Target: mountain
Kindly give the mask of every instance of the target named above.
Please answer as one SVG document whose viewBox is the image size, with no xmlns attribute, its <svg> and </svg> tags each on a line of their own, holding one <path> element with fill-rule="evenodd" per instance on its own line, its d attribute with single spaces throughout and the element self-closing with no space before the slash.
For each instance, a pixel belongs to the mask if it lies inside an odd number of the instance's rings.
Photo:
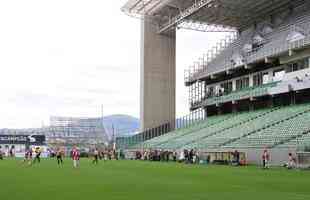
<svg viewBox="0 0 310 200">
<path fill-rule="evenodd" d="M 115 133 L 117 137 L 118 136 L 127 135 L 131 135 L 138 131 L 140 126 L 139 119 L 136 118 L 131 116 L 125 115 L 111 115 L 109 116 L 105 116 L 103 119 L 103 124 L 109 136 L 112 137 L 113 133 L 113 128 Z"/>
</svg>

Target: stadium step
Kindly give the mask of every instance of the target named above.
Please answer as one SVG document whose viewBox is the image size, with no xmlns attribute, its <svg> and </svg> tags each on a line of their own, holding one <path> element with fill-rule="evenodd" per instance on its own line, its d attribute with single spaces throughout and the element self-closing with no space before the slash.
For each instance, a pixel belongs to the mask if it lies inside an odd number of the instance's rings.
<svg viewBox="0 0 310 200">
<path fill-rule="evenodd" d="M 233 148 L 240 147 L 240 143 L 242 147 L 247 145 L 243 143 L 252 138 L 253 139 L 256 138 L 258 144 L 253 146 L 264 146 L 273 147 L 282 143 L 287 140 L 292 139 L 298 135 L 300 135 L 304 132 L 308 130 L 310 130 L 310 125 L 308 128 L 303 126 L 299 129 L 298 125 L 305 117 L 310 118 L 310 108 L 306 108 L 305 108 L 291 115 L 266 126 L 260 129 L 256 130 L 253 131 L 248 134 L 236 139 L 231 141 L 224 145 L 221 146 L 226 147 Z M 272 137 L 273 141 L 273 142 L 269 141 L 264 142 L 264 140 L 268 138 L 268 137 Z M 306 130 L 304 130 L 300 133 L 297 132 L 300 130 L 300 132 L 302 128 L 306 128 Z M 291 128 L 292 129 L 293 128 L 298 130 L 291 131 L 293 130 L 287 130 Z M 309 105 L 306 105 L 306 107 L 309 107 Z M 271 134 L 270 132 L 275 132 Z M 287 113 L 288 115 L 291 113 Z M 261 133 L 261 136 L 257 136 L 260 135 Z M 268 133 L 268 135 L 265 134 Z"/>
<path fill-rule="evenodd" d="M 272 146 L 272 148 L 276 148 L 281 146 L 282 145 L 288 147 L 290 146 L 285 144 L 287 144 L 292 142 L 299 141 L 297 140 L 302 141 L 304 136 L 309 137 L 310 137 L 310 127 L 309 129 L 303 132 L 302 133 L 295 136 L 293 136 L 287 139 L 277 143 Z"/>
<path fill-rule="evenodd" d="M 261 131 L 270 127 L 275 126 L 285 121 L 290 120 L 300 115 L 300 114 L 301 113 L 297 114 L 291 117 L 284 119 L 281 120 L 269 125 L 267 125 L 264 127 L 260 129 L 254 130 L 251 132 L 238 138 L 233 139 L 222 144 L 219 146 L 224 146 L 229 145 L 229 144 L 234 142 L 244 137 L 249 136 L 256 133 L 256 132 Z M 277 145 L 276 143 L 275 146 Z"/>
<path fill-rule="evenodd" d="M 209 135 L 204 136 L 200 138 L 199 139 L 199 140 L 208 138 L 221 133 L 222 132 L 230 129 L 235 128 L 241 125 L 250 121 L 255 120 L 266 115 L 275 111 L 281 108 L 277 107 L 274 107 L 276 108 L 272 108 L 271 110 L 267 110 L 267 111 L 260 114 L 256 116 L 251 117 L 243 121 L 237 121 L 235 125 L 234 123 L 232 126 L 224 128 L 216 132 L 214 132 Z M 195 142 L 197 140 L 193 140 L 191 141 L 190 141 L 183 145 L 181 146 L 185 146 L 190 145 L 190 144 Z"/>
<path fill-rule="evenodd" d="M 198 148 L 196 149 L 211 149 L 232 148 L 236 149 L 240 148 L 269 147 L 276 147 L 301 137 L 306 132 L 310 130 L 307 120 L 310 121 L 310 104 L 301 104 L 299 105 L 293 105 L 289 106 L 272 108 L 240 113 L 236 114 L 224 115 L 210 117 L 206 120 L 186 128 L 176 130 L 163 135 L 132 146 L 132 149 L 144 149 L 148 148 L 169 150 Z"/>
<path fill-rule="evenodd" d="M 138 149 L 142 147 L 145 148 L 150 148 L 156 146 L 158 146 L 164 144 L 169 141 L 179 138 L 196 131 L 213 126 L 217 125 L 215 124 L 223 123 L 236 115 L 232 114 L 228 114 L 226 115 L 212 116 L 203 121 L 199 121 L 198 123 L 192 124 L 190 126 L 175 130 L 176 131 L 169 132 L 165 134 L 151 139 L 143 142 L 133 144 L 128 147 L 128 148 L 133 149 Z"/>
</svg>

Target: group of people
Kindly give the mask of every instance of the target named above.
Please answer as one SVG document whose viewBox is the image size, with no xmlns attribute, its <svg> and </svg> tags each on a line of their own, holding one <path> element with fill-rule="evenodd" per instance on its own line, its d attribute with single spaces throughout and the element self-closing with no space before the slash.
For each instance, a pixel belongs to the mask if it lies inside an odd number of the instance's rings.
<svg viewBox="0 0 310 200">
<path fill-rule="evenodd" d="M 31 148 L 30 147 L 27 151 L 26 149 L 24 160 L 23 158 L 23 163 L 25 163 L 29 165 L 31 165 L 42 162 L 41 161 L 41 155 L 42 151 L 41 151 L 40 147 L 36 147 L 34 150 Z M 71 151 L 71 155 L 70 156 L 73 162 L 73 166 L 74 168 L 78 168 L 79 167 L 80 153 L 79 149 L 77 147 L 73 147 Z M 57 162 L 58 165 L 63 165 L 64 163 L 64 162 L 63 158 L 65 154 L 64 152 L 61 148 L 57 148 L 55 152 L 55 155 Z"/>
<path fill-rule="evenodd" d="M 73 166 L 74 168 L 78 168 L 80 165 L 80 160 L 81 154 L 79 149 L 75 146 L 74 146 L 70 152 L 70 156 L 73 162 Z M 65 154 L 63 150 L 60 148 L 59 148 L 55 151 L 55 155 L 57 162 L 58 165 L 63 165 L 64 163 L 64 162 L 63 158 Z M 100 152 L 96 147 L 92 152 L 92 156 L 93 158 L 92 163 L 94 164 L 98 164 L 100 157 Z"/>
<path fill-rule="evenodd" d="M 24 158 L 23 163 L 27 163 L 29 165 L 35 164 L 36 163 L 40 163 L 41 161 L 41 155 L 42 151 L 40 147 L 37 147 L 33 150 L 32 148 L 28 148 L 25 152 L 25 154 Z M 34 159 L 33 157 L 34 154 Z"/>
<path fill-rule="evenodd" d="M 185 149 L 181 151 L 156 150 L 149 150 L 135 151 L 135 160 L 156 161 L 167 161 L 165 162 L 171 161 L 189 164 L 201 163 L 202 162 L 210 163 L 211 159 L 210 155 L 205 156 L 201 156 L 198 151 L 194 150 L 195 149 L 187 150 Z M 246 161 L 244 157 L 240 155 L 240 152 L 236 151 L 230 153 L 231 156 L 229 161 L 225 164 L 230 164 L 234 166 L 242 166 L 246 165 Z M 269 169 L 271 159 L 269 151 L 266 149 L 264 149 L 261 157 L 263 169 Z M 292 169 L 296 167 L 296 159 L 291 152 L 288 155 L 288 161 L 283 165 L 289 169 Z"/>
<path fill-rule="evenodd" d="M 196 151 L 193 149 L 189 150 L 191 151 L 184 149 L 186 150 L 181 151 L 179 157 L 179 162 L 191 163 L 191 164 L 195 163 L 199 163 L 199 155 L 198 151 Z"/>
<path fill-rule="evenodd" d="M 182 152 L 163 150 L 152 150 L 136 151 L 135 154 L 135 159 L 138 160 L 157 161 L 163 161 L 167 162 L 169 161 L 189 163 L 195 163 L 199 162 L 199 157 L 198 152 L 193 149 L 189 150 L 191 151 L 184 149 L 186 150 L 180 151 Z"/>
<path fill-rule="evenodd" d="M 9 148 L 8 146 L 6 146 L 4 151 L 2 148 L 2 146 L 0 146 L 0 160 L 4 160 L 2 159 L 6 156 L 11 157 L 15 157 L 15 147 L 14 145 Z"/>
<path fill-rule="evenodd" d="M 136 151 L 135 155 L 135 159 L 138 160 L 158 161 L 168 161 L 170 160 L 172 155 L 176 153 L 174 152 L 169 151 L 155 150 L 146 150 L 144 151 Z"/>
<path fill-rule="evenodd" d="M 85 156 L 92 159 L 92 164 L 96 164 L 95 165 L 99 164 L 99 160 L 111 160 L 113 159 L 118 160 L 118 156 L 117 152 L 113 149 L 107 150 L 101 150 L 97 148 L 94 148 L 87 152 Z M 73 162 L 73 166 L 74 168 L 78 168 L 80 164 L 81 151 L 80 153 L 80 151 L 75 145 L 70 152 L 70 156 Z M 54 154 L 55 158 L 56 156 L 57 164 L 59 165 L 63 165 L 64 163 L 63 156 L 64 158 L 65 154 L 64 152 L 61 148 L 57 148 Z"/>
<path fill-rule="evenodd" d="M 83 157 L 87 157 L 92 159 L 92 164 L 96 164 L 95 165 L 99 164 L 99 160 L 111 160 L 113 159 L 118 160 L 119 157 L 125 157 L 123 156 L 118 154 L 115 149 L 107 149 L 101 150 L 97 148 L 93 148 L 88 152 L 84 152 Z M 38 164 L 41 162 L 41 158 L 42 150 L 39 146 L 34 148 L 28 147 L 25 151 L 24 157 L 22 161 L 22 164 L 26 164 L 30 166 L 34 164 Z M 64 164 L 65 151 L 64 148 L 59 147 L 55 149 L 48 149 L 49 154 L 48 155 L 52 158 L 56 158 L 57 164 L 60 166 Z M 81 153 L 78 147 L 74 146 L 71 150 L 70 153 L 70 157 L 72 160 L 73 166 L 74 168 L 78 168 L 80 164 L 80 161 Z M 4 152 L 1 146 L 0 147 L 0 160 L 3 160 L 5 156 L 6 157 L 15 157 L 15 154 L 11 150 L 12 154 Z"/>
<path fill-rule="evenodd" d="M 135 160 L 156 161 L 170 161 L 179 162 L 183 163 L 190 164 L 200 163 L 201 158 L 200 157 L 199 152 L 193 149 L 189 150 L 176 151 L 160 150 L 153 150 L 135 151 Z M 118 154 L 115 149 L 106 150 L 99 150 L 98 148 L 94 148 L 87 153 L 87 157 L 92 158 L 92 164 L 98 165 L 99 160 L 111 160 L 113 159 L 118 160 L 120 156 L 121 159 L 125 157 L 121 150 Z M 35 164 L 41 162 L 41 155 L 42 151 L 40 147 L 33 148 L 35 149 L 29 148 L 26 150 L 23 162 L 29 165 Z M 70 156 L 73 162 L 73 167 L 78 168 L 80 164 L 80 160 L 81 154 L 79 149 L 75 145 L 70 152 Z M 52 157 L 55 157 L 58 165 L 64 165 L 64 160 L 65 152 L 62 148 L 58 148 L 53 152 Z M 271 157 L 269 151 L 265 148 L 261 157 L 263 169 L 269 169 Z M 236 166 L 243 165 L 242 160 L 238 151 L 235 151 L 230 153 L 232 156 L 231 164 Z M 288 155 L 288 161 L 283 166 L 289 169 L 292 169 L 296 167 L 296 159 L 291 152 Z M 5 156 L 14 157 L 14 151 L 9 151 L 7 156 L 0 145 L 0 160 L 3 160 Z M 210 161 L 210 156 L 206 156 L 206 162 L 209 163 Z"/>
<path fill-rule="evenodd" d="M 266 148 L 263 152 L 262 157 L 263 170 L 264 169 L 269 169 L 270 158 L 270 154 Z M 287 168 L 288 169 L 292 169 L 296 168 L 296 159 L 291 152 L 290 154 L 289 152 L 288 157 L 287 164 L 286 162 L 283 166 Z"/>
<path fill-rule="evenodd" d="M 92 164 L 96 164 L 95 165 L 99 164 L 99 160 L 111 160 L 113 159 L 118 160 L 118 155 L 115 149 L 105 150 L 101 150 L 97 148 L 94 148 L 87 153 L 87 157 L 91 158 L 92 160 Z M 78 168 L 80 164 L 80 160 L 81 154 L 79 149 L 75 146 L 76 147 L 73 147 L 70 153 L 70 156 L 73 162 L 73 166 L 74 168 Z M 60 148 L 56 150 L 56 156 L 58 165 L 62 165 L 63 163 L 64 150 L 63 152 Z"/>
</svg>

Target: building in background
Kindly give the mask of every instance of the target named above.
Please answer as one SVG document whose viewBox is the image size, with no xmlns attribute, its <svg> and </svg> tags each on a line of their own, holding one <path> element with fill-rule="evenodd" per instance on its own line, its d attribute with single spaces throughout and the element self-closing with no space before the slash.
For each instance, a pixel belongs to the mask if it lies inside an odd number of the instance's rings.
<svg viewBox="0 0 310 200">
<path fill-rule="evenodd" d="M 84 118 L 62 117 L 50 117 L 50 125 L 46 134 L 49 144 L 53 144 L 58 145 L 56 144 L 75 145 L 84 146 L 99 145 L 103 145 L 109 142 L 109 137 L 106 131 L 101 118 Z"/>
</svg>

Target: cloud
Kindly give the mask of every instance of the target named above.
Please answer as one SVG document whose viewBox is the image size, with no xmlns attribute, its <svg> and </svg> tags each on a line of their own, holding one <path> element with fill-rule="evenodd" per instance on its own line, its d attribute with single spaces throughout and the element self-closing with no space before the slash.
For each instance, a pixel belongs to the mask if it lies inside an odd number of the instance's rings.
<svg viewBox="0 0 310 200">
<path fill-rule="evenodd" d="M 68 106 L 83 106 L 89 104 L 87 105 L 94 103 L 94 100 L 91 98 L 83 97 L 75 98 L 66 96 L 66 97 L 60 96 L 62 95 L 56 96 L 50 95 L 46 93 L 36 93 L 32 91 L 19 91 L 13 96 L 9 96 L 8 99 L 11 104 L 13 104 L 17 105 L 21 107 L 26 107 L 31 109 L 36 108 L 36 109 L 40 109 L 43 107 L 54 107 L 61 106 L 59 107 Z"/>
<path fill-rule="evenodd" d="M 102 65 L 100 66 L 96 66 L 96 70 L 101 71 L 110 71 L 119 73 L 120 72 L 127 72 L 131 73 L 136 70 L 133 70 L 135 66 L 117 65 L 112 65 L 114 66 L 110 65 L 108 66 L 106 65 Z"/>
<path fill-rule="evenodd" d="M 140 21 L 121 13 L 120 8 L 127 0 L 110 1 L 96 0 L 56 0 L 52 1 L 32 0 L 15 0 L 13 1 L 0 1 L 0 70 L 0 89 L 1 93 L 0 104 L 1 113 L 5 113 L 0 116 L 0 127 L 39 127 L 43 123 L 48 124 L 49 116 L 54 115 L 63 116 L 101 116 L 101 105 L 104 105 L 104 114 L 126 114 L 139 117 L 140 65 Z M 208 37 L 213 35 L 184 31 L 178 31 L 177 41 L 177 115 L 183 115 L 188 113 L 187 92 L 183 82 L 183 71 L 200 55 L 209 47 L 212 42 Z"/>
</svg>

